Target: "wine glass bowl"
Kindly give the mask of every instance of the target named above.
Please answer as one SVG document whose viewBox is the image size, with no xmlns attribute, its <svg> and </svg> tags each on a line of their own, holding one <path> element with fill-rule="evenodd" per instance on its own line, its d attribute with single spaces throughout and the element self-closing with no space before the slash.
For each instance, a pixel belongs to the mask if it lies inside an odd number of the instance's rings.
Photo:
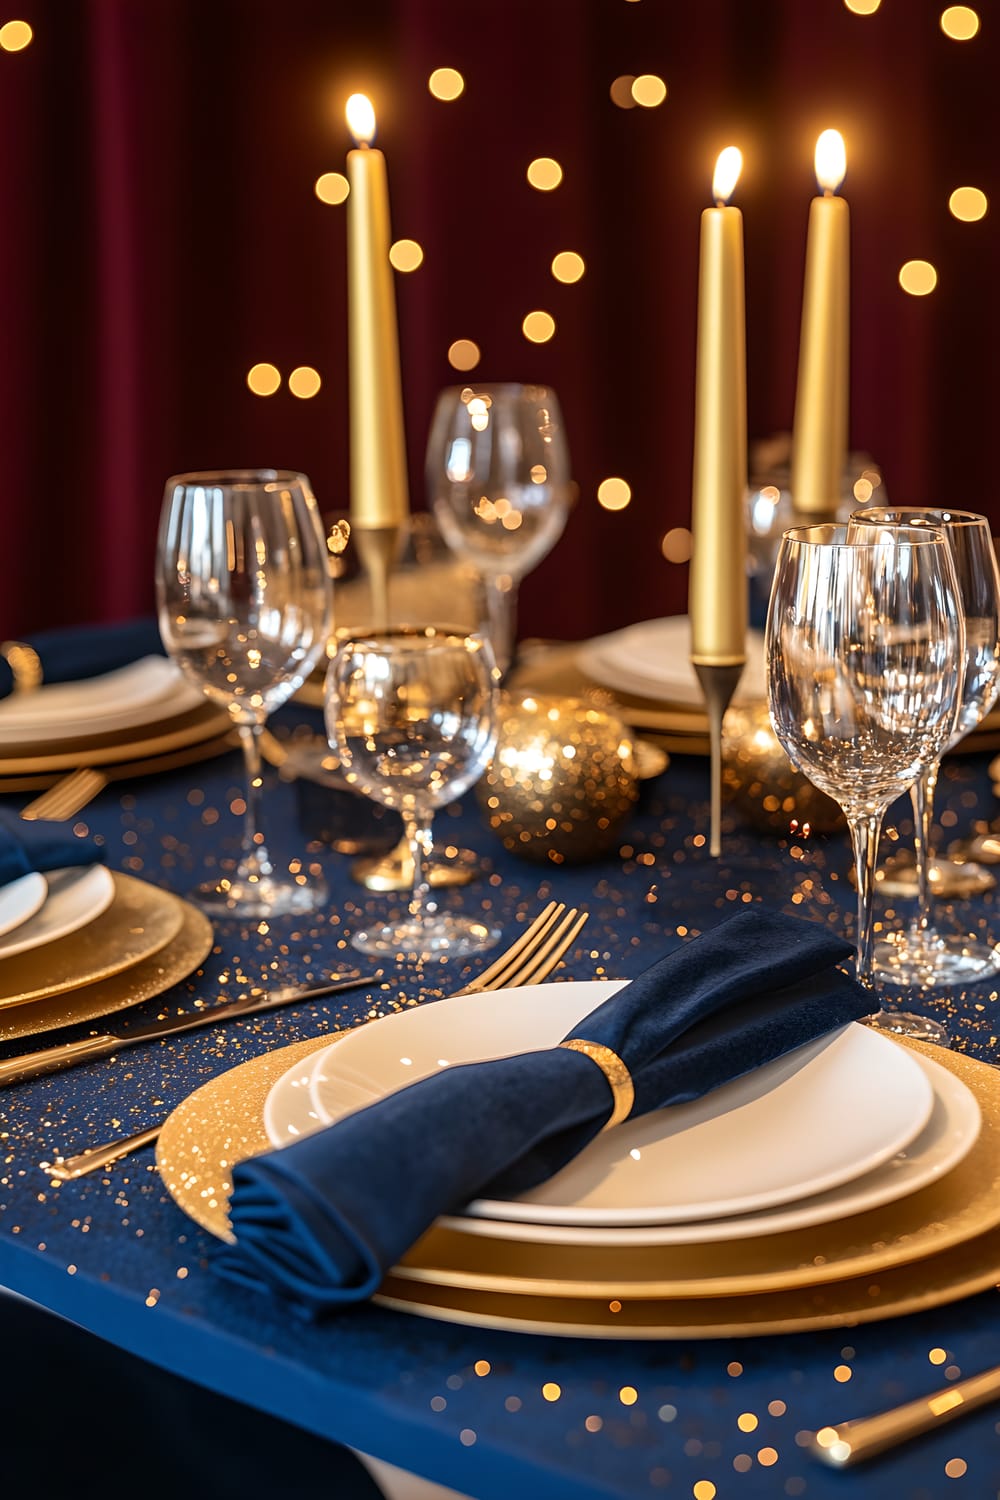
<svg viewBox="0 0 1000 1500">
<path fill-rule="evenodd" d="M 437 910 L 426 876 L 433 849 L 432 822 L 435 810 L 462 795 L 479 778 L 491 758 L 496 741 L 496 671 L 490 647 L 478 634 L 452 634 L 427 625 L 342 641 L 330 663 L 326 684 L 326 718 L 329 740 L 340 759 L 347 784 L 400 813 L 414 861 L 414 887 L 407 920 L 354 934 L 351 942 L 363 952 L 379 955 L 402 953 L 417 957 L 462 955 L 490 945 L 499 934 L 484 922 Z"/>
<path fill-rule="evenodd" d="M 941 533 L 927 528 L 895 528 L 869 537 L 852 535 L 848 527 L 823 524 L 786 532 L 779 547 L 767 622 L 767 659 L 770 709 L 773 730 L 795 767 L 843 807 L 851 834 L 858 890 L 856 969 L 861 982 L 874 984 L 872 898 L 878 836 L 885 809 L 939 756 L 952 735 L 963 647 L 963 633 L 951 552 Z"/>
<path fill-rule="evenodd" d="M 326 898 L 323 885 L 277 875 L 259 830 L 260 753 L 258 740 L 268 715 L 299 688 L 325 651 L 332 624 L 331 593 L 323 531 L 309 482 L 302 474 L 278 470 L 239 470 L 183 474 L 167 480 L 161 516 L 157 558 L 157 594 L 160 631 L 165 647 L 186 678 L 229 713 L 243 744 L 248 784 L 242 855 L 234 875 L 198 889 L 197 899 L 219 914 L 252 918 L 313 909 Z"/>
<path fill-rule="evenodd" d="M 439 395 L 429 437 L 426 469 L 429 500 L 447 545 L 478 571 L 486 588 L 489 618 L 486 627 L 498 663 L 505 672 L 513 654 L 514 622 L 518 583 L 550 550 L 564 530 L 572 494 L 569 457 L 559 402 L 551 388 L 535 385 L 503 384 L 449 388 Z"/>
</svg>

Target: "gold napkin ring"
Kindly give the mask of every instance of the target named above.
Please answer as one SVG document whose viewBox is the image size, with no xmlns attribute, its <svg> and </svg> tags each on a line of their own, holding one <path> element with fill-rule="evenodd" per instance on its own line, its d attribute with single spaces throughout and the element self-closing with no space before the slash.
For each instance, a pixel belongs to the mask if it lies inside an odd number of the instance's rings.
<svg viewBox="0 0 1000 1500">
<path fill-rule="evenodd" d="M 13 675 L 13 691 L 18 692 L 31 690 L 40 686 L 43 679 L 43 669 L 38 653 L 28 644 L 16 641 L 8 641 L 0 644 L 0 654 L 7 662 Z"/>
<path fill-rule="evenodd" d="M 611 1089 L 614 1103 L 611 1115 L 602 1128 L 606 1130 L 625 1120 L 631 1112 L 635 1099 L 634 1087 L 629 1071 L 620 1057 L 611 1048 L 579 1038 L 573 1038 L 559 1043 L 561 1047 L 580 1052 L 592 1059 L 602 1071 Z"/>
</svg>

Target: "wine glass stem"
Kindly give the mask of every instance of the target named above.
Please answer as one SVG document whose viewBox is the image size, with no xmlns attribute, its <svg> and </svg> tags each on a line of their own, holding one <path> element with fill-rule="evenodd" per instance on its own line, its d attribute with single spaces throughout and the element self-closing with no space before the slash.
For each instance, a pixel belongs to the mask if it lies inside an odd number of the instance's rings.
<svg viewBox="0 0 1000 1500">
<path fill-rule="evenodd" d="M 939 761 L 928 768 L 911 788 L 911 798 L 914 815 L 914 840 L 916 875 L 918 896 L 917 913 L 917 929 L 922 933 L 926 933 L 931 925 L 932 896 L 930 874 L 932 861 L 931 838 L 934 800 L 940 765 Z"/>
<path fill-rule="evenodd" d="M 488 635 L 498 667 L 502 675 L 506 675 L 512 663 L 514 651 L 518 583 L 507 575 L 485 577 L 484 582 L 486 596 Z"/>
<path fill-rule="evenodd" d="M 414 813 L 404 814 L 404 830 L 411 850 L 414 871 L 413 888 L 409 906 L 409 913 L 412 921 L 422 921 L 436 910 L 436 903 L 430 899 L 429 867 L 433 851 L 432 813 Z"/>
<path fill-rule="evenodd" d="M 848 814 L 847 819 L 854 853 L 857 893 L 856 978 L 867 988 L 874 989 L 873 900 L 877 852 L 882 818 L 884 809 L 875 814 Z"/>
<path fill-rule="evenodd" d="M 260 830 L 260 807 L 262 783 L 262 768 L 260 739 L 264 724 L 256 723 L 239 725 L 239 733 L 244 756 L 247 788 L 243 835 L 243 848 L 240 873 L 242 878 L 257 879 L 271 875 L 274 871 Z"/>
</svg>

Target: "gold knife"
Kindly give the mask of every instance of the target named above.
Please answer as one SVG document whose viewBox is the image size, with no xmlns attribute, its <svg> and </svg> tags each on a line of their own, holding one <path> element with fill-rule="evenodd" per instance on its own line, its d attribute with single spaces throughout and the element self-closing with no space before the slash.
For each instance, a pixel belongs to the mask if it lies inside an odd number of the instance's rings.
<svg viewBox="0 0 1000 1500">
<path fill-rule="evenodd" d="M 813 1454 L 832 1467 L 842 1468 L 874 1456 L 901 1442 L 931 1430 L 1000 1397 L 1000 1365 L 937 1391 L 876 1415 L 852 1420 L 820 1429 L 813 1437 L 811 1446 Z"/>
<path fill-rule="evenodd" d="M 380 981 L 384 975 L 380 971 L 376 974 L 345 978 L 311 989 L 292 987 L 270 993 L 253 991 L 237 1000 L 197 1012 L 138 1027 L 123 1035 L 108 1033 L 42 1049 L 0 1062 L 0 1086 L 24 1081 L 69 1068 L 78 1064 L 114 1055 L 123 1049 L 200 1028 L 217 1025 L 234 1018 L 259 1014 L 288 1005 L 369 986 Z"/>
</svg>

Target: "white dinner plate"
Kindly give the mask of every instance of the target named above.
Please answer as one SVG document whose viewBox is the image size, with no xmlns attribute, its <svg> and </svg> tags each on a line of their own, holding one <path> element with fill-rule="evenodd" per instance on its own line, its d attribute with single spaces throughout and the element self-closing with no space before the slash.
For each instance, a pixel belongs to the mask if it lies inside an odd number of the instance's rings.
<svg viewBox="0 0 1000 1500">
<path fill-rule="evenodd" d="M 55 941 L 81 928 L 98 917 L 111 903 L 116 889 L 110 871 L 103 865 L 67 867 L 46 874 L 47 897 L 33 916 L 0 940 L 0 960 Z"/>
<path fill-rule="evenodd" d="M 173 715 L 184 714 L 206 702 L 203 694 L 186 682 L 175 662 L 154 655 L 97 677 L 43 686 L 29 694 L 11 695 L 0 703 L 0 744 L 8 753 L 14 748 L 44 740 L 46 744 L 65 739 L 70 741 L 91 734 L 135 729 Z"/>
<path fill-rule="evenodd" d="M 44 876 L 31 871 L 0 888 L 0 937 L 18 928 L 40 908 L 46 899 L 48 889 Z"/>
<path fill-rule="evenodd" d="M 916 1060 L 929 1077 L 934 1093 L 933 1109 L 925 1126 L 910 1144 L 876 1169 L 833 1189 L 792 1203 L 737 1216 L 663 1225 L 586 1227 L 560 1224 L 528 1224 L 507 1219 L 444 1215 L 437 1221 L 440 1227 L 497 1238 L 548 1244 L 627 1246 L 712 1243 L 767 1235 L 809 1227 L 861 1213 L 901 1199 L 939 1180 L 964 1158 L 978 1138 L 982 1115 L 974 1095 L 956 1076 L 933 1061 L 917 1056 Z M 279 1148 L 326 1126 L 312 1108 L 308 1083 L 322 1053 L 311 1055 L 289 1069 L 270 1090 L 264 1109 L 265 1130 L 272 1145 Z M 358 1088 L 358 1108 L 370 1102 L 366 1089 Z"/>
<path fill-rule="evenodd" d="M 699 708 L 704 705 L 703 693 L 690 661 L 691 639 L 688 616 L 681 615 L 641 622 L 583 643 L 577 654 L 577 665 L 593 680 L 610 689 L 619 689 L 638 696 Z M 734 695 L 734 702 L 758 701 L 767 698 L 763 636 L 751 630 L 747 636 L 747 662 Z"/>
<path fill-rule="evenodd" d="M 693 1102 L 651 1113 L 600 1135 L 556 1176 L 515 1200 L 476 1200 L 466 1213 L 516 1222 L 633 1226 L 681 1222 L 746 1213 L 826 1191 L 876 1168 L 902 1150 L 925 1126 L 935 1101 L 930 1079 L 910 1053 L 867 1027 L 848 1026 Z M 346 1034 L 319 1055 L 308 1084 L 310 1106 L 318 1123 L 328 1123 L 443 1066 L 553 1046 L 625 981 L 557 983 L 450 999 L 395 1014 Z"/>
</svg>

